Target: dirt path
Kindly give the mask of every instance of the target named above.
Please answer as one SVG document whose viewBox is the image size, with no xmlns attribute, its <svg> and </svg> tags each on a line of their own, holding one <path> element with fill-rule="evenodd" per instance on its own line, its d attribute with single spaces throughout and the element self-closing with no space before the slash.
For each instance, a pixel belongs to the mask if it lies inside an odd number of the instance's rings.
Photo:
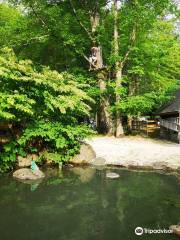
<svg viewBox="0 0 180 240">
<path fill-rule="evenodd" d="M 159 141 L 138 137 L 126 137 L 122 138 L 106 137 L 95 137 L 92 139 L 87 141 L 92 147 L 96 153 L 96 156 L 104 158 L 106 160 L 106 164 L 120 165 L 128 167 L 143 167 L 159 169 L 165 169 L 169 168 L 175 170 L 180 170 L 180 145 L 174 143 Z"/>
</svg>

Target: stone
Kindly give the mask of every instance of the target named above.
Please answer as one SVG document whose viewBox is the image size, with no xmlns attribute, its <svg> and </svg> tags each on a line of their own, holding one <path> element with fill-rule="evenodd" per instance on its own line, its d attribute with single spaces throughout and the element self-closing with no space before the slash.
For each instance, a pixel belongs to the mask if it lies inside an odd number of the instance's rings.
<svg viewBox="0 0 180 240">
<path fill-rule="evenodd" d="M 18 162 L 18 167 L 27 167 L 31 166 L 31 159 L 30 158 L 18 156 L 17 158 Z"/>
<path fill-rule="evenodd" d="M 158 170 L 166 170 L 167 168 L 167 163 L 162 161 L 163 162 L 157 162 L 153 163 L 153 169 Z"/>
<path fill-rule="evenodd" d="M 27 168 L 22 168 L 17 170 L 13 173 L 13 177 L 18 178 L 16 179 L 27 180 L 35 180 L 45 177 L 44 173 L 42 171 L 38 170 L 33 172 L 31 169 Z"/>
<path fill-rule="evenodd" d="M 92 163 L 94 165 L 106 165 L 106 160 L 104 158 L 100 157 L 96 158 L 95 158 Z"/>
<path fill-rule="evenodd" d="M 180 224 L 176 225 L 172 225 L 168 228 L 173 231 L 173 233 L 177 235 L 178 236 L 180 236 Z"/>
<path fill-rule="evenodd" d="M 116 173 L 112 172 L 108 172 L 107 174 L 106 172 L 106 177 L 112 179 L 116 179 L 120 177 L 120 175 Z"/>
<path fill-rule="evenodd" d="M 96 158 L 95 158 L 92 163 L 93 166 L 98 170 L 103 170 L 106 166 L 106 160 L 104 158 L 100 157 Z"/>
<path fill-rule="evenodd" d="M 82 143 L 79 154 L 75 155 L 69 162 L 75 164 L 88 164 L 92 163 L 93 159 L 97 158 L 96 157 L 96 155 L 92 147 L 88 144 L 84 143 L 83 145 Z"/>
<path fill-rule="evenodd" d="M 73 164 L 65 163 L 64 166 L 68 168 L 73 168 L 75 166 Z"/>
<path fill-rule="evenodd" d="M 31 166 L 31 161 L 34 160 L 35 161 L 38 157 L 38 155 L 36 154 L 28 154 L 27 157 L 23 157 L 19 156 L 17 157 L 18 163 L 18 167 L 22 168 Z"/>
</svg>

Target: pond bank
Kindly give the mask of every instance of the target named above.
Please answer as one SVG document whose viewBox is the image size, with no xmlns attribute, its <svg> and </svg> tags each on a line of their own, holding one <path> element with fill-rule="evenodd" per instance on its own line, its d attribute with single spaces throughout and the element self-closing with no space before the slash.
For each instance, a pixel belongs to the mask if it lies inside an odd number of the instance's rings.
<svg viewBox="0 0 180 240">
<path fill-rule="evenodd" d="M 180 145 L 174 143 L 146 138 L 138 137 L 125 137 L 121 138 L 109 137 L 95 137 L 89 140 L 85 141 L 92 147 L 96 154 L 96 158 L 103 158 L 106 165 L 114 165 L 129 168 L 135 168 L 163 170 L 167 170 L 180 171 Z M 95 160 L 91 162 L 93 164 Z"/>
</svg>

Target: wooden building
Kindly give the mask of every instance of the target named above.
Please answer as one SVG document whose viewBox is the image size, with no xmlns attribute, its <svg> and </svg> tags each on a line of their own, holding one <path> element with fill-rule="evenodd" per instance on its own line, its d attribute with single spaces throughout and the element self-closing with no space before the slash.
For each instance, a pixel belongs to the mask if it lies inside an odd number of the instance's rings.
<svg viewBox="0 0 180 240">
<path fill-rule="evenodd" d="M 180 143 L 180 88 L 179 91 L 178 89 L 174 95 L 174 98 L 167 104 L 163 106 L 159 109 L 157 114 L 160 116 L 160 129 L 161 129 L 160 133 L 161 137 Z"/>
<path fill-rule="evenodd" d="M 132 126 L 131 131 L 133 134 L 140 134 L 144 136 L 155 137 L 159 136 L 158 135 L 159 129 L 160 128 L 157 123 L 157 121 L 152 119 L 151 120 L 145 119 L 147 120 L 136 119 L 135 121 L 135 118 L 132 122 Z"/>
</svg>

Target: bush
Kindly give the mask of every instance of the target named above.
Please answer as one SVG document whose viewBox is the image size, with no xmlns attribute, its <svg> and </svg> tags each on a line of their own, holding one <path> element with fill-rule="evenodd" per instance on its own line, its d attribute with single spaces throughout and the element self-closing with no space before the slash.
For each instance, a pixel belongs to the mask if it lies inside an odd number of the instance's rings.
<svg viewBox="0 0 180 240">
<path fill-rule="evenodd" d="M 30 60 L 18 60 L 12 50 L 7 49 L 3 49 L 0 56 L 0 119 L 4 122 L 9 122 L 13 124 L 12 130 L 13 134 L 10 143 L 1 146 L 0 165 L 0 170 L 3 171 L 12 167 L 16 160 L 17 154 L 24 156 L 28 153 L 37 152 L 45 148 L 49 154 L 56 154 L 56 161 L 66 161 L 78 151 L 80 141 L 92 131 L 88 127 L 81 124 L 79 119 L 83 119 L 89 112 L 90 108 L 88 104 L 92 100 L 81 88 L 81 84 L 77 83 L 75 76 L 71 75 L 66 72 L 60 74 L 56 71 L 53 71 L 48 68 L 42 66 L 37 70 Z"/>
</svg>

